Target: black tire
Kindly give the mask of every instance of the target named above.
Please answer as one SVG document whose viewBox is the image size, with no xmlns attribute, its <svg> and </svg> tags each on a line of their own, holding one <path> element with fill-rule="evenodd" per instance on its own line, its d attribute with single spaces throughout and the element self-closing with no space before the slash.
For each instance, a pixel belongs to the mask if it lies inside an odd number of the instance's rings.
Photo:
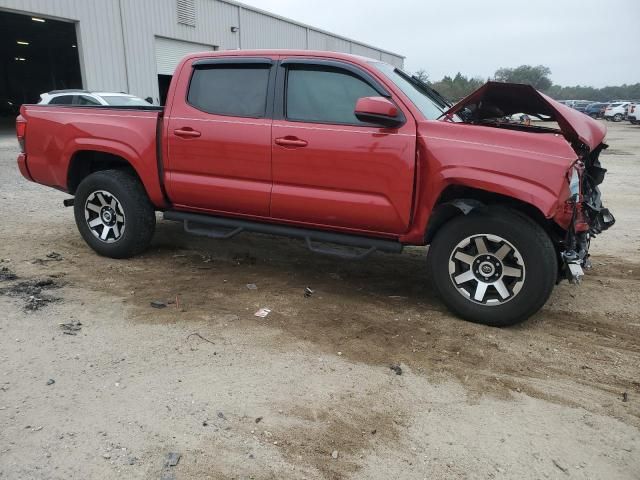
<svg viewBox="0 0 640 480">
<path fill-rule="evenodd" d="M 613 121 L 616 122 L 621 122 L 623 119 L 623 115 L 619 113 L 613 116 Z"/>
<path fill-rule="evenodd" d="M 123 170 L 105 170 L 96 172 L 83 179 L 76 191 L 74 203 L 74 216 L 79 231 L 85 241 L 94 251 L 100 255 L 112 258 L 128 258 L 136 255 L 148 248 L 155 230 L 155 210 L 149 199 L 143 186 L 136 176 Z M 111 221 L 105 223 L 105 217 Z M 94 226 L 89 225 L 96 222 Z"/>
<path fill-rule="evenodd" d="M 547 301 L 555 285 L 558 272 L 557 253 L 547 233 L 535 222 L 521 213 L 502 207 L 494 207 L 459 216 L 446 223 L 437 233 L 430 247 L 427 260 L 430 277 L 433 287 L 451 311 L 466 320 L 491 326 L 504 327 L 522 322 L 538 311 Z M 472 288 L 482 282 L 473 279 L 466 283 L 455 285 L 454 278 L 459 279 L 458 272 L 450 274 L 450 259 L 453 265 L 462 265 L 456 259 L 461 244 L 472 238 L 469 248 L 475 248 L 471 243 L 481 236 L 489 236 L 484 238 L 488 253 L 497 253 L 498 246 L 510 245 L 514 249 L 507 254 L 499 271 L 496 262 L 495 280 L 502 282 L 502 288 L 507 283 L 509 298 L 503 301 L 497 288 L 490 285 L 486 290 L 487 299 L 483 303 L 477 302 L 471 298 L 471 293 L 477 293 Z M 514 262 L 516 267 L 522 266 L 519 278 L 507 276 L 507 261 Z M 468 269 L 472 274 L 475 267 L 481 273 L 476 262 L 485 256 L 476 251 L 464 258 L 474 258 Z M 497 244 L 488 239 L 497 237 L 505 242 Z M 463 294 L 462 289 L 468 289 L 468 295 Z M 519 284 L 517 293 L 515 284 Z"/>
</svg>

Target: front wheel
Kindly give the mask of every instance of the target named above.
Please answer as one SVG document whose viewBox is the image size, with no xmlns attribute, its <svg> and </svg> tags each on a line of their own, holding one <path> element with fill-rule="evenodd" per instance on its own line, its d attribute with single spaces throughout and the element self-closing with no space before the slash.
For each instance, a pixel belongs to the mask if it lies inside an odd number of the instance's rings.
<svg viewBox="0 0 640 480">
<path fill-rule="evenodd" d="M 615 122 L 619 122 L 623 120 L 623 115 L 619 113 L 613 116 L 613 121 Z"/>
<path fill-rule="evenodd" d="M 141 183 L 134 175 L 122 170 L 106 170 L 96 172 L 86 177 L 79 185 L 74 199 L 74 215 L 78 229 L 87 244 L 100 255 L 113 258 L 128 258 L 144 251 L 150 243 L 155 229 L 155 211 Z"/>
<path fill-rule="evenodd" d="M 433 286 L 449 309 L 464 319 L 492 326 L 510 326 L 526 320 L 543 306 L 552 292 L 557 276 L 557 263 L 555 249 L 549 237 L 541 227 L 527 217 L 509 209 L 497 207 L 460 216 L 446 223 L 436 235 L 429 250 L 428 259 L 430 275 Z"/>
</svg>

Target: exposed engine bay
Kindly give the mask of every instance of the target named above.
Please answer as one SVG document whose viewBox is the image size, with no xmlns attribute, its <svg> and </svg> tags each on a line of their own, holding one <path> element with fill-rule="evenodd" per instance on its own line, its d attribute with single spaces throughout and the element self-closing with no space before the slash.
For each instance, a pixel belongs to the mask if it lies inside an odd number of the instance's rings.
<svg viewBox="0 0 640 480">
<path fill-rule="evenodd" d="M 596 121 L 577 111 L 552 99 L 529 85 L 497 82 L 488 82 L 454 106 L 444 115 L 445 119 L 479 125 L 537 133 L 553 133 L 563 135 L 577 154 L 576 160 L 567 173 L 569 192 L 564 207 L 566 218 L 564 231 L 555 239 L 559 255 L 560 279 L 565 278 L 574 283 L 578 283 L 583 275 L 583 269 L 590 269 L 589 246 L 592 238 L 614 225 L 615 219 L 608 209 L 603 206 L 599 186 L 603 182 L 606 171 L 601 165 L 599 155 L 607 146 L 604 140 L 606 129 Z M 557 122 L 558 128 L 530 123 L 530 116 L 543 121 Z"/>
</svg>

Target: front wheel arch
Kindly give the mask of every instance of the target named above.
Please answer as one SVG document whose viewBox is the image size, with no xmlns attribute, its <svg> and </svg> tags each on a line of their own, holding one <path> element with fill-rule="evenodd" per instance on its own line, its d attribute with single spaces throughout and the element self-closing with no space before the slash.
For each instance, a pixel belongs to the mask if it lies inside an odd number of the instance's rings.
<svg viewBox="0 0 640 480">
<path fill-rule="evenodd" d="M 516 198 L 480 189 L 458 185 L 451 185 L 442 192 L 432 211 L 424 233 L 425 244 L 430 244 L 437 233 L 447 222 L 460 215 L 466 215 L 473 211 L 479 211 L 489 208 L 509 208 L 528 218 L 537 224 L 551 235 L 553 228 L 550 222 L 538 208 L 531 204 L 522 201 Z"/>
</svg>

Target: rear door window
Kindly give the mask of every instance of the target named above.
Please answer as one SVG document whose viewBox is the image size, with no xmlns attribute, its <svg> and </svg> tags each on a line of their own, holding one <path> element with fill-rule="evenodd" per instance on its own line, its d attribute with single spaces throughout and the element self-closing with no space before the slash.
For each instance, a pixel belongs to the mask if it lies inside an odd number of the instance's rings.
<svg viewBox="0 0 640 480">
<path fill-rule="evenodd" d="M 190 105 L 202 111 L 212 114 L 241 117 L 260 118 L 265 117 L 270 69 L 270 65 L 213 65 L 194 69 L 189 87 L 187 101 Z"/>
<path fill-rule="evenodd" d="M 366 97 L 379 96 L 378 92 L 366 82 L 346 71 L 309 66 L 288 69 L 286 92 L 286 116 L 287 120 L 318 123 L 358 125 L 370 125 L 359 120 L 354 113 L 356 103 L 359 98 Z"/>
</svg>

